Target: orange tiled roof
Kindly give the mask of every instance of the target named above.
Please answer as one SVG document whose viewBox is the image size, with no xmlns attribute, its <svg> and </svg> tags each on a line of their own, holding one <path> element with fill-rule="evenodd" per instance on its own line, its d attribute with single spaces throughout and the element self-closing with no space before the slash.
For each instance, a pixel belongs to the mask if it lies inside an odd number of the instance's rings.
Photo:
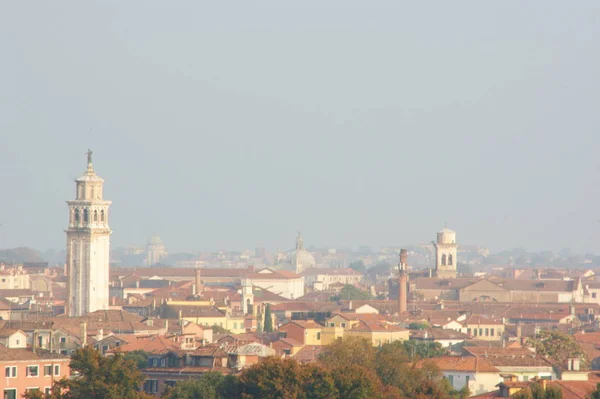
<svg viewBox="0 0 600 399">
<path fill-rule="evenodd" d="M 491 364 L 486 360 L 479 357 L 463 356 L 444 356 L 423 360 L 418 362 L 416 367 L 422 367 L 425 362 L 430 361 L 437 365 L 440 370 L 443 371 L 483 372 L 498 373 L 498 369 Z"/>
</svg>

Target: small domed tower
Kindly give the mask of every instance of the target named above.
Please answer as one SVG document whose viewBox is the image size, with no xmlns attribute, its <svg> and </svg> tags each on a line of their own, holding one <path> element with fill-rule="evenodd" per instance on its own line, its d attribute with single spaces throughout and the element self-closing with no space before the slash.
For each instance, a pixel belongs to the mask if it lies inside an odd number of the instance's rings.
<svg viewBox="0 0 600 399">
<path fill-rule="evenodd" d="M 436 277 L 443 278 L 456 278 L 457 272 L 457 250 L 458 246 L 456 243 L 456 233 L 446 227 L 437 233 L 437 241 L 432 243 L 435 247 L 436 271 Z"/>
</svg>

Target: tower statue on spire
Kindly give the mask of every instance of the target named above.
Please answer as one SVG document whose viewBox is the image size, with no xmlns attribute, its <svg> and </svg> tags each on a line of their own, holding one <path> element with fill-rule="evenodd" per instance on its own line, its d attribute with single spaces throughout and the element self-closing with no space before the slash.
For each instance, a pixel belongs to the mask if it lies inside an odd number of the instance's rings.
<svg viewBox="0 0 600 399">
<path fill-rule="evenodd" d="M 297 236 L 296 243 L 296 250 L 300 250 L 304 248 L 304 244 L 303 239 L 300 232 L 299 231 Z"/>
<path fill-rule="evenodd" d="M 87 154 L 87 162 L 88 166 L 92 164 L 92 159 L 93 151 L 90 149 L 89 148 L 86 154 Z"/>
</svg>

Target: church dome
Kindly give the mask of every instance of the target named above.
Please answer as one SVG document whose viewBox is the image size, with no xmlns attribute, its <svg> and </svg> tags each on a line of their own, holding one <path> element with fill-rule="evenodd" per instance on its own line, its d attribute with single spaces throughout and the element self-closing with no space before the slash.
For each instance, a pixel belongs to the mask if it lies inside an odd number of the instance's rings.
<svg viewBox="0 0 600 399">
<path fill-rule="evenodd" d="M 158 236 L 155 235 L 151 237 L 148 242 L 148 245 L 163 245 L 162 239 Z"/>
<path fill-rule="evenodd" d="M 290 261 L 297 274 L 309 268 L 315 267 L 316 263 L 314 256 L 308 251 L 304 247 L 303 240 L 299 232 L 296 242 L 296 249 L 290 253 Z"/>
</svg>

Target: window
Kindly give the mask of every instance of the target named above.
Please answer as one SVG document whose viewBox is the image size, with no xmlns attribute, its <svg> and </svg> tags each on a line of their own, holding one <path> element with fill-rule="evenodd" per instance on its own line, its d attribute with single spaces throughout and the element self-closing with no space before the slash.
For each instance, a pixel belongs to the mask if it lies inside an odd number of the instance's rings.
<svg viewBox="0 0 600 399">
<path fill-rule="evenodd" d="M 2 278 L 2 282 L 6 282 L 6 279 L 4 278 Z"/>
<path fill-rule="evenodd" d="M 316 339 L 319 340 L 321 339 L 321 332 L 317 332 Z"/>
<path fill-rule="evenodd" d="M 233 328 L 236 329 L 238 328 L 237 323 L 238 322 L 234 322 L 233 324 Z"/>
<path fill-rule="evenodd" d="M 485 336 L 489 336 L 489 328 L 485 328 Z"/>
<path fill-rule="evenodd" d="M 476 336 L 477 336 L 477 330 L 475 327 L 473 330 L 473 335 Z"/>
<path fill-rule="evenodd" d="M 107 345 L 103 345 L 102 348 L 102 353 L 105 354 L 106 352 L 107 350 L 108 352 L 109 346 Z"/>
<path fill-rule="evenodd" d="M 66 337 L 60 337 L 60 343 L 66 343 Z"/>
<path fill-rule="evenodd" d="M 51 393 L 51 387 L 45 387 L 44 391 L 45 395 L 50 395 Z"/>
<path fill-rule="evenodd" d="M 455 384 L 453 384 L 454 382 L 454 377 L 453 375 L 449 375 L 448 378 L 449 381 L 452 386 Z"/>
<path fill-rule="evenodd" d="M 482 336 L 483 329 L 481 328 L 479 328 L 479 336 Z"/>
<path fill-rule="evenodd" d="M 86 223 L 89 221 L 89 213 L 88 209 L 84 209 L 83 214 L 83 222 Z"/>
<path fill-rule="evenodd" d="M 468 387 L 469 386 L 470 376 L 466 376 L 465 379 L 465 385 Z"/>
<path fill-rule="evenodd" d="M 496 329 L 492 328 L 490 330 L 490 335 L 493 336 L 495 335 L 495 330 Z"/>
<path fill-rule="evenodd" d="M 335 327 L 335 323 L 330 323 L 330 327 Z"/>
<path fill-rule="evenodd" d="M 148 393 L 149 394 L 153 394 L 158 392 L 158 380 L 146 380 L 144 383 L 143 388 L 144 392 Z"/>
<path fill-rule="evenodd" d="M 289 349 L 283 349 L 283 353 L 286 355 L 291 355 L 291 350 Z"/>
<path fill-rule="evenodd" d="M 443 254 L 441 260 L 441 264 L 445 266 L 446 264 L 446 256 L 447 255 Z"/>
<path fill-rule="evenodd" d="M 60 354 L 64 355 L 68 355 L 68 351 L 63 349 L 61 351 L 60 349 Z"/>
<path fill-rule="evenodd" d="M 525 381 L 529 381 L 529 376 L 525 375 L 524 374 L 522 380 Z"/>
<path fill-rule="evenodd" d="M 5 377 L 8 378 L 13 378 L 17 377 L 17 367 L 15 366 L 9 366 L 5 367 Z"/>
<path fill-rule="evenodd" d="M 104 222 L 105 220 L 105 214 L 104 210 L 101 210 L 100 214 L 100 218 L 101 222 Z"/>
<path fill-rule="evenodd" d="M 467 328 L 467 334 L 471 335 L 471 328 Z"/>
<path fill-rule="evenodd" d="M 174 380 L 165 380 L 165 386 L 170 387 L 174 387 L 176 383 L 176 381 Z"/>
<path fill-rule="evenodd" d="M 5 389 L 3 398 L 6 399 L 17 399 L 17 394 L 16 389 Z"/>
<path fill-rule="evenodd" d="M 29 377 L 37 377 L 39 374 L 39 366 L 35 365 L 36 366 L 27 366 L 26 369 L 26 376 Z"/>
<path fill-rule="evenodd" d="M 592 293 L 592 298 L 597 298 L 597 293 Z"/>
<path fill-rule="evenodd" d="M 59 376 L 60 374 L 60 365 L 54 365 L 54 376 Z"/>
<path fill-rule="evenodd" d="M 448 257 L 448 265 L 453 265 L 453 259 L 452 254 L 449 254 Z"/>
<path fill-rule="evenodd" d="M 346 328 L 346 323 L 342 322 L 341 325 L 342 328 Z"/>
<path fill-rule="evenodd" d="M 52 374 L 52 365 L 48 365 L 44 366 L 44 376 L 51 376 Z"/>
</svg>

